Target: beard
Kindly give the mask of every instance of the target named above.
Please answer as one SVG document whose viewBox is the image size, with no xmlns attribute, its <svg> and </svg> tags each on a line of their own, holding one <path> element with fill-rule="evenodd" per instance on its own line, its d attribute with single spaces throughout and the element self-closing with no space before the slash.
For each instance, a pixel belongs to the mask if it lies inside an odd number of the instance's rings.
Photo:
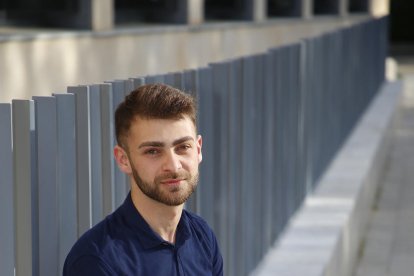
<svg viewBox="0 0 414 276">
<path fill-rule="evenodd" d="M 138 187 L 145 195 L 154 200 L 169 206 L 178 206 L 186 202 L 187 200 L 195 190 L 198 183 L 198 171 L 195 175 L 191 175 L 189 172 L 177 173 L 167 173 L 157 176 L 152 183 L 147 182 L 143 180 L 139 175 L 135 168 L 132 168 L 132 172 L 134 180 Z M 183 179 L 179 186 L 169 187 L 161 182 L 167 179 Z"/>
</svg>

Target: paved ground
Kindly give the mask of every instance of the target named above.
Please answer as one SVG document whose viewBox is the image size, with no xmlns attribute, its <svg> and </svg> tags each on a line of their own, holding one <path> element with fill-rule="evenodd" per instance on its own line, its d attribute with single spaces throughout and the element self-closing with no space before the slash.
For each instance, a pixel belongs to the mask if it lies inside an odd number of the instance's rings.
<svg viewBox="0 0 414 276">
<path fill-rule="evenodd" d="M 355 270 L 354 276 L 414 276 L 414 58 L 405 57 L 404 59 L 398 60 L 400 75 L 404 80 L 404 90 L 399 123 L 396 128 L 393 135 L 393 146 L 390 153 L 388 165 L 384 170 L 384 176 L 379 184 L 378 197 L 373 209 L 369 229 L 364 243 L 361 249 L 359 263 Z"/>
</svg>

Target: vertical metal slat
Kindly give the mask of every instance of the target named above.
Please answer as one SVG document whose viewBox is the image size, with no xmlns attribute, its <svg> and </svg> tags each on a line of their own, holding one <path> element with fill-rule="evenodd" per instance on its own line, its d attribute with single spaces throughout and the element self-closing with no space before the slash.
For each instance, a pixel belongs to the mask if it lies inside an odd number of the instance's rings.
<svg viewBox="0 0 414 276">
<path fill-rule="evenodd" d="M 13 159 L 12 142 L 11 105 L 0 103 L 0 185 L 0 265 L 0 275 L 14 275 L 14 270 L 15 262 L 14 257 L 15 253 L 14 246 L 14 225 L 13 212 L 14 208 L 13 201 L 14 194 L 13 193 Z"/>
<path fill-rule="evenodd" d="M 56 101 L 54 97 L 34 97 L 36 126 L 37 158 L 37 171 L 38 183 L 41 183 L 38 188 L 39 230 L 39 251 L 36 253 L 39 254 L 39 275 L 58 275 L 58 269 L 58 194 L 56 182 L 57 178 L 57 146 Z"/>
<path fill-rule="evenodd" d="M 33 106 L 33 102 L 26 100 L 12 100 L 12 107 L 13 137 L 13 146 L 14 162 L 13 166 L 14 184 L 14 217 L 15 239 L 15 252 L 16 276 L 20 276 L 33 275 L 33 246 L 32 207 L 32 166 L 35 165 L 31 163 L 32 157 L 32 150 L 31 133 L 34 129 Z"/>
<path fill-rule="evenodd" d="M 57 139 L 57 147 L 58 151 L 57 158 L 57 180 L 58 197 L 59 249 L 59 270 L 58 275 L 62 274 L 64 262 L 65 258 L 78 236 L 77 217 L 77 189 L 76 185 L 77 181 L 76 156 L 76 110 L 75 95 L 71 94 L 55 94 L 56 101 Z"/>
<path fill-rule="evenodd" d="M 87 86 L 78 86 L 76 87 L 68 87 L 68 92 L 75 95 L 76 107 L 76 154 L 77 176 L 77 207 L 78 229 L 78 236 L 82 235 L 87 230 L 92 226 L 92 222 L 91 175 L 91 152 L 90 141 L 89 92 Z"/>
</svg>

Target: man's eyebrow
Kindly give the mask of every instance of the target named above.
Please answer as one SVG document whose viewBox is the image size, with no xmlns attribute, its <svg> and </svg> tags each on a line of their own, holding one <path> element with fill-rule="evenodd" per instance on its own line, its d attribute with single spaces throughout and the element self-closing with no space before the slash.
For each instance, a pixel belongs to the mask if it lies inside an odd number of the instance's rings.
<svg viewBox="0 0 414 276">
<path fill-rule="evenodd" d="M 144 142 L 140 144 L 138 148 L 149 147 L 163 147 L 165 144 L 161 142 L 155 141 L 147 141 L 149 142 Z"/>
<path fill-rule="evenodd" d="M 157 141 L 147 141 L 149 142 L 144 142 L 140 144 L 138 148 L 149 147 L 164 147 L 165 145 L 165 143 Z M 186 136 L 181 138 L 180 138 L 174 141 L 173 141 L 172 145 L 175 146 L 187 141 L 191 140 L 194 141 L 194 138 L 190 136 Z"/>
<path fill-rule="evenodd" d="M 173 146 L 175 146 L 182 143 L 190 140 L 194 141 L 194 138 L 190 136 L 186 136 L 184 137 L 183 137 L 174 141 L 173 144 Z"/>
</svg>

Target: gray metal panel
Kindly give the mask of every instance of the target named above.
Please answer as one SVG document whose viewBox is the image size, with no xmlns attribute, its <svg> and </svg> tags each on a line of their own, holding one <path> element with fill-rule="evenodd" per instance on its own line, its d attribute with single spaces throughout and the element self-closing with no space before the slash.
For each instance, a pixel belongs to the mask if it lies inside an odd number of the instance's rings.
<svg viewBox="0 0 414 276">
<path fill-rule="evenodd" d="M 183 85 L 184 85 L 183 82 L 182 73 L 180 72 L 175 72 L 174 74 L 175 82 L 173 86 L 178 89 L 182 89 Z"/>
<path fill-rule="evenodd" d="M 33 102 L 26 100 L 12 100 L 12 107 L 13 137 L 13 151 L 14 161 L 13 165 L 14 185 L 14 217 L 15 239 L 15 248 L 16 276 L 24 276 L 33 274 L 33 254 L 32 250 L 33 246 L 32 212 L 32 166 L 35 165 L 31 163 L 32 157 L 31 132 L 34 128 Z"/>
<path fill-rule="evenodd" d="M 306 109 L 306 99 L 305 90 L 304 86 L 305 84 L 304 80 L 306 79 L 304 62 L 305 60 L 305 46 L 303 42 L 302 42 L 296 46 L 296 54 L 295 61 L 297 64 L 298 75 L 297 81 L 298 89 L 297 93 L 298 97 L 298 109 L 297 132 L 298 139 L 297 160 L 298 184 L 299 186 L 298 191 L 299 203 L 301 203 L 303 199 L 306 195 L 308 191 L 307 175 L 306 166 L 307 155 L 306 146 L 306 140 L 305 136 L 306 134 L 304 122 L 305 124 Z"/>
<path fill-rule="evenodd" d="M 263 193 L 266 185 L 263 178 L 264 173 L 263 169 L 264 165 L 263 161 L 263 157 L 268 149 L 262 146 L 255 148 L 254 155 L 254 161 L 253 165 L 255 174 L 254 178 L 256 182 L 255 188 L 252 193 L 254 195 L 256 203 L 254 212 L 257 214 L 262 214 L 259 216 L 255 215 L 253 223 L 255 226 L 254 240 L 256 244 L 255 249 L 252 253 L 254 253 L 254 257 L 252 256 L 255 263 L 259 262 L 264 251 L 263 237 L 264 237 L 263 221 L 265 212 L 264 207 L 265 202 Z M 254 139 L 251 144 L 264 145 L 264 139 L 266 130 L 263 126 L 264 120 L 264 63 L 264 54 L 253 55 L 254 71 L 254 89 L 253 93 L 255 99 L 254 103 L 255 109 L 254 121 L 255 121 Z"/>
<path fill-rule="evenodd" d="M 101 121 L 101 100 L 100 85 L 89 85 L 89 105 L 90 127 L 90 148 L 91 172 L 90 170 L 91 178 L 91 196 L 92 218 L 92 226 L 103 220 L 103 203 L 102 168 L 102 144 Z"/>
<path fill-rule="evenodd" d="M 77 181 L 76 160 L 76 110 L 75 95 L 71 94 L 55 94 L 56 101 L 57 119 L 57 146 L 58 150 L 57 159 L 57 183 L 58 195 L 59 241 L 59 275 L 62 275 L 64 261 L 72 246 L 78 237 L 77 220 L 77 189 L 76 185 Z"/>
<path fill-rule="evenodd" d="M 257 141 L 255 141 L 256 135 L 256 118 L 258 110 L 256 109 L 255 84 L 255 70 L 254 57 L 243 57 L 243 75 L 242 79 L 243 115 L 242 119 L 244 123 L 242 133 L 242 164 L 241 181 L 240 186 L 242 193 L 241 199 L 244 203 L 241 211 L 244 215 L 246 219 L 242 229 L 243 250 L 244 254 L 243 262 L 244 274 L 250 271 L 254 268 L 256 255 L 255 254 L 257 246 L 255 234 L 255 223 L 257 214 L 256 211 L 256 193 L 255 189 L 256 185 L 260 185 L 256 180 L 255 167 L 254 162 L 256 162 L 255 157 L 256 145 Z M 248 252 L 253 252 L 250 257 Z"/>
<path fill-rule="evenodd" d="M 299 141 L 298 134 L 300 98 L 299 87 L 299 59 L 298 44 L 295 43 L 289 46 L 287 50 L 289 69 L 289 81 L 288 88 L 290 105 L 289 103 L 290 119 L 289 123 L 290 131 L 290 136 L 289 151 L 291 159 L 289 169 L 289 175 L 291 186 L 291 196 L 292 206 L 291 213 L 293 214 L 299 206 L 300 204 L 298 195 L 299 187 L 298 179 L 301 172 L 298 171 L 299 167 L 298 153 L 299 145 L 298 146 Z"/>
<path fill-rule="evenodd" d="M 150 76 L 146 76 L 145 79 L 145 83 L 148 84 L 160 83 L 164 83 L 164 75 L 152 75 Z"/>
<path fill-rule="evenodd" d="M 309 182 L 309 190 L 313 188 L 316 178 L 315 173 L 315 145 L 316 127 L 315 129 L 316 122 L 315 109 L 314 107 L 315 99 L 318 100 L 315 95 L 316 84 L 316 76 L 319 72 L 315 69 L 315 44 L 313 40 L 306 40 L 306 75 L 307 73 L 306 82 L 306 103 L 307 109 L 306 111 L 305 124 L 307 131 L 307 135 L 308 139 L 306 140 L 307 146 L 307 178 Z"/>
<path fill-rule="evenodd" d="M 181 87 L 182 88 L 178 87 L 177 88 L 182 90 L 196 97 L 197 97 L 197 88 L 196 90 L 198 80 L 197 71 L 195 70 L 187 70 L 182 73 L 182 83 Z"/>
<path fill-rule="evenodd" d="M 0 103 L 0 185 L 0 265 L 0 275 L 14 275 L 14 268 L 15 264 L 14 255 L 14 239 L 13 198 L 13 162 L 12 141 L 11 104 Z"/>
<path fill-rule="evenodd" d="M 216 63 L 211 65 L 213 72 L 213 99 L 215 104 L 212 110 L 214 112 L 215 138 L 214 136 L 215 143 L 214 148 L 216 152 L 214 159 L 215 183 L 214 181 L 215 189 L 214 198 L 215 196 L 214 212 L 216 231 L 217 237 L 222 247 L 221 249 L 224 261 L 226 263 L 230 253 L 229 251 L 228 242 L 230 238 L 227 234 L 228 224 L 227 210 L 228 196 L 228 187 L 229 183 L 228 174 L 228 166 L 229 162 L 227 149 L 229 144 L 228 137 L 228 131 L 229 127 L 228 120 L 228 95 L 229 63 L 222 62 L 224 63 Z"/>
<path fill-rule="evenodd" d="M 300 168 L 302 172 L 302 176 L 301 180 L 303 197 L 304 197 L 311 191 L 312 185 L 309 163 L 310 163 L 309 146 L 309 138 L 310 140 L 309 132 L 310 128 L 309 113 L 309 82 L 308 61 L 307 43 L 309 43 L 305 40 L 301 42 L 300 51 L 299 69 L 300 71 L 300 95 L 301 100 L 300 104 L 299 125 L 299 134 L 300 156 L 302 163 Z"/>
<path fill-rule="evenodd" d="M 134 78 L 130 79 L 133 81 L 133 88 L 135 89 L 144 84 L 145 84 L 145 79 L 142 77 L 138 78 Z"/>
<path fill-rule="evenodd" d="M 119 170 L 119 168 L 115 165 L 114 174 L 114 184 L 115 188 L 114 189 L 115 197 L 114 195 L 115 200 L 114 205 L 115 203 L 115 208 L 121 205 L 124 201 L 127 194 L 129 190 L 129 180 L 125 174 Z M 112 106 L 114 113 L 118 106 L 124 99 L 126 95 L 129 91 L 126 89 L 128 88 L 124 81 L 115 81 L 111 82 L 112 86 Z M 115 137 L 112 142 L 112 149 L 117 143 Z M 136 85 L 138 79 L 133 79 L 132 82 Z"/>
<path fill-rule="evenodd" d="M 103 216 L 105 216 L 112 212 L 115 208 L 115 184 L 114 173 L 116 164 L 113 155 L 114 127 L 114 117 L 112 93 L 112 84 L 101 84 L 99 88 L 101 96 L 101 132 L 102 138 L 102 176 Z"/>
<path fill-rule="evenodd" d="M 172 86 L 178 89 L 181 89 L 182 85 L 182 73 L 180 72 L 176 72 L 174 73 L 169 73 L 164 76 L 164 83 L 168 85 Z"/>
<path fill-rule="evenodd" d="M 37 167 L 38 167 L 37 160 L 37 139 L 36 134 L 37 132 L 35 124 L 34 102 L 30 100 L 31 120 L 31 128 L 30 132 L 31 144 L 31 193 L 32 203 L 31 201 L 32 209 L 32 214 L 31 212 L 32 220 L 32 270 L 33 276 L 39 275 L 39 259 L 40 257 L 38 253 L 39 251 L 39 208 L 38 210 L 39 202 L 39 196 L 38 198 L 39 190 L 38 174 Z"/>
<path fill-rule="evenodd" d="M 228 237 L 233 237 L 228 240 L 229 256 L 226 263 L 228 275 L 243 275 L 242 269 L 243 267 L 243 243 L 239 242 L 242 238 L 241 231 L 243 223 L 246 223 L 245 216 L 239 214 L 243 204 L 242 199 L 242 194 L 239 185 L 241 181 L 242 161 L 242 141 L 241 139 L 243 126 L 242 117 L 242 85 L 241 81 L 243 72 L 242 63 L 241 59 L 236 59 L 229 64 L 229 76 L 228 95 L 229 99 L 228 110 L 228 118 L 229 122 L 228 137 L 229 143 L 227 148 L 229 157 L 228 174 L 228 203 L 226 211 L 228 214 L 228 224 L 227 233 Z"/>
<path fill-rule="evenodd" d="M 284 118 L 282 130 L 284 134 L 283 139 L 283 144 L 282 149 L 284 153 L 283 169 L 282 170 L 284 178 L 283 183 L 285 182 L 287 202 L 286 215 L 288 219 L 294 211 L 296 202 L 295 201 L 294 191 L 295 185 L 294 174 L 293 170 L 295 161 L 294 150 L 296 139 L 294 131 L 295 127 L 295 114 L 296 112 L 294 104 L 294 91 L 292 86 L 291 75 L 292 77 L 290 58 L 290 45 L 284 47 L 281 49 L 282 65 L 283 70 L 281 71 L 282 75 L 282 110 Z"/>
<path fill-rule="evenodd" d="M 275 137 L 274 137 L 276 125 L 275 126 L 274 81 L 274 74 L 273 57 L 271 52 L 268 52 L 264 58 L 264 76 L 263 85 L 264 83 L 263 91 L 264 95 L 263 104 L 263 128 L 265 131 L 263 134 L 263 181 L 264 185 L 263 196 L 264 211 L 263 216 L 264 221 L 262 237 L 263 235 L 263 243 L 268 246 L 276 239 L 276 209 L 277 208 L 275 190 L 276 192 L 276 181 L 275 183 L 276 176 L 274 172 L 275 164 L 274 160 L 277 156 L 275 152 Z"/>
<path fill-rule="evenodd" d="M 77 157 L 76 155 L 77 175 L 77 202 L 78 232 L 78 236 L 82 235 L 85 231 L 89 229 L 92 225 L 91 175 L 91 166 L 90 128 L 89 105 L 89 94 L 88 87 L 84 86 L 79 86 L 75 87 L 68 87 L 68 93 L 72 93 L 75 95 L 76 107 L 76 149 Z"/>
<path fill-rule="evenodd" d="M 284 217 L 286 203 L 285 188 L 285 184 L 283 180 L 283 137 L 284 133 L 283 128 L 283 121 L 284 119 L 282 109 L 283 104 L 282 95 L 282 77 L 283 65 L 281 61 L 281 49 L 279 48 L 272 51 L 274 74 L 274 108 L 275 124 L 274 139 L 275 147 L 274 151 L 275 157 L 274 164 L 276 192 L 275 194 L 276 208 L 276 222 L 277 227 L 276 232 L 278 235 L 282 230 L 286 222 L 285 215 Z"/>
<path fill-rule="evenodd" d="M 34 97 L 36 126 L 37 166 L 37 171 L 38 183 L 42 183 L 38 187 L 38 208 L 39 212 L 38 216 L 39 222 L 39 250 L 37 253 L 39 257 L 39 275 L 58 275 L 58 194 L 56 182 L 57 178 L 57 158 L 58 154 L 57 147 L 57 140 L 56 101 L 54 97 Z"/>
<path fill-rule="evenodd" d="M 240 134 L 243 142 L 242 157 L 243 161 L 242 170 L 245 174 L 241 176 L 242 188 L 243 186 L 241 197 L 245 208 L 242 212 L 246 214 L 245 227 L 244 225 L 246 245 L 243 260 L 244 268 L 246 273 L 252 269 L 259 260 L 262 254 L 263 220 L 263 208 L 262 191 L 265 184 L 263 181 L 263 169 L 262 160 L 264 155 L 263 138 L 263 107 L 263 58 L 260 54 L 243 58 L 243 70 L 242 74 L 243 90 L 241 88 L 243 101 L 243 130 Z M 246 205 L 246 198 L 250 198 L 251 203 Z M 251 184 L 254 183 L 254 188 Z"/>
<path fill-rule="evenodd" d="M 208 222 L 210 226 L 214 229 L 216 228 L 215 221 L 214 211 L 211 207 L 212 202 L 215 202 L 214 193 L 215 172 L 214 169 L 214 156 L 216 153 L 214 146 L 214 135 L 215 127 L 213 119 L 213 112 L 210 111 L 214 108 L 212 80 L 212 67 L 199 69 L 198 96 L 198 131 L 202 136 L 203 141 L 202 148 L 203 159 L 200 165 L 200 183 L 197 189 L 202 196 L 200 200 L 200 208 L 199 212 L 204 219 Z"/>
<path fill-rule="evenodd" d="M 288 132 L 287 129 L 287 115 L 286 108 L 287 102 L 286 98 L 288 91 L 286 91 L 286 65 L 285 60 L 286 50 L 286 46 L 285 46 L 278 49 L 277 64 L 278 69 L 277 74 L 278 83 L 277 96 L 277 115 L 278 119 L 277 123 L 278 127 L 278 132 L 279 134 L 277 138 L 278 144 L 278 153 L 279 165 L 280 167 L 278 172 L 280 176 L 281 197 L 279 199 L 281 202 L 282 224 L 285 225 L 288 219 L 288 207 L 290 200 L 288 194 L 289 184 L 287 181 L 287 174 L 288 156 L 286 144 Z"/>
<path fill-rule="evenodd" d="M 326 58 L 324 58 L 325 54 L 323 46 L 323 42 L 324 36 L 315 38 L 315 44 L 316 48 L 315 55 L 315 64 L 318 69 L 318 73 L 315 94 L 315 100 L 314 104 L 315 116 L 316 120 L 315 121 L 315 157 L 315 177 L 316 175 L 315 183 L 322 173 L 324 146 L 324 133 L 325 131 L 324 126 L 325 116 L 329 116 L 326 111 L 327 107 L 325 96 L 326 92 L 324 77 L 327 73 L 326 71 L 325 64 Z"/>
<path fill-rule="evenodd" d="M 128 94 L 134 90 L 135 90 L 136 86 L 135 88 L 136 82 L 135 83 L 134 79 L 126 79 L 128 80 L 124 80 L 124 84 L 126 92 L 126 94 Z"/>
</svg>

